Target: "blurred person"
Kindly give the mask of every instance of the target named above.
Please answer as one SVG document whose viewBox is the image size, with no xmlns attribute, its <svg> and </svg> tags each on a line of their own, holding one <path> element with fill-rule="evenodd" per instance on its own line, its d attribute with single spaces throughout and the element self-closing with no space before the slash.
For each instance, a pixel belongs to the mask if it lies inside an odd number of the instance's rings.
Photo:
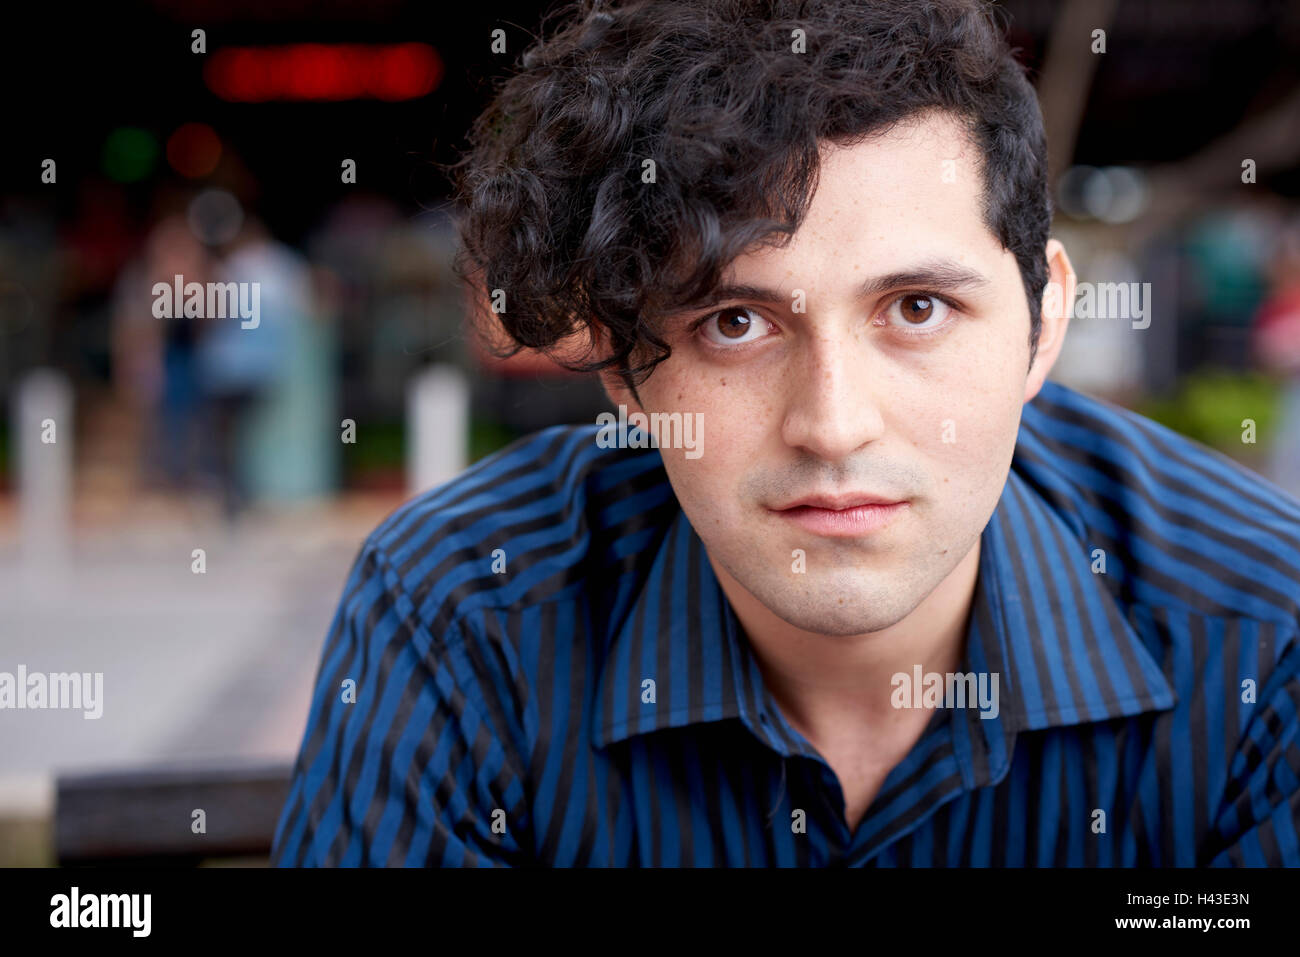
<svg viewBox="0 0 1300 957">
<path fill-rule="evenodd" d="M 161 319 L 154 315 L 152 287 L 159 282 L 171 284 L 177 274 L 187 281 L 205 282 L 211 273 L 211 259 L 205 246 L 195 237 L 182 215 L 165 215 L 148 231 L 140 256 L 123 269 L 114 288 L 112 355 L 113 377 L 116 389 L 145 426 L 142 431 L 146 476 L 159 478 L 173 488 L 189 487 L 198 477 L 201 434 L 200 399 L 195 366 L 195 344 L 200 320 L 181 317 Z"/>
<path fill-rule="evenodd" d="M 247 508 L 253 496 L 248 479 L 249 464 L 244 451 L 245 431 L 250 415 L 268 399 L 290 362 L 287 314 L 299 312 L 306 294 L 297 257 L 271 237 L 259 218 L 246 216 L 237 236 L 229 243 L 212 272 L 216 282 L 237 284 L 240 304 L 250 306 L 249 313 L 206 318 L 196 349 L 198 379 L 210 429 L 208 464 L 220 490 L 223 512 L 231 522 Z"/>
<path fill-rule="evenodd" d="M 1051 226 L 1046 145 L 1037 97 L 984 0 L 705 0 L 575 4 L 552 34 L 534 44 L 475 125 L 458 177 L 464 277 L 506 306 L 495 318 L 519 349 L 551 350 L 585 336 L 584 368 L 598 372 L 619 420 L 543 428 L 394 511 L 362 544 L 323 646 L 314 694 L 271 855 L 278 866 L 1152 866 L 1299 865 L 1300 505 L 1239 466 L 1150 420 L 1047 380 L 1066 335 L 1076 275 Z"/>
<path fill-rule="evenodd" d="M 1254 316 L 1253 343 L 1257 359 L 1264 368 L 1284 378 L 1281 407 L 1275 431 L 1277 436 L 1271 451 L 1273 480 L 1292 495 L 1300 496 L 1300 216 L 1293 216 L 1280 233 L 1270 267 L 1270 290 Z"/>
</svg>

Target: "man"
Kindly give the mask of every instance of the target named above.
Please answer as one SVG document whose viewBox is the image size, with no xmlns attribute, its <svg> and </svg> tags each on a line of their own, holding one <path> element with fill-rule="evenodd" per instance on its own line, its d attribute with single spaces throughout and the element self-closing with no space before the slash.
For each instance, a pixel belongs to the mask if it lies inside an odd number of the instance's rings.
<svg viewBox="0 0 1300 957">
<path fill-rule="evenodd" d="M 590 866 L 1299 864 L 1300 505 L 1257 477 L 1149 421 L 1045 381 L 1064 341 L 1075 274 L 1050 225 L 1042 127 L 1034 93 L 978 0 L 649 3 L 588 9 L 532 52 L 477 125 L 462 177 L 464 274 L 497 299 L 497 319 L 520 346 L 567 349 L 586 335 L 619 423 L 556 426 L 526 438 L 396 511 L 364 544 L 326 643 L 301 752 L 272 853 L 278 865 Z"/>
</svg>

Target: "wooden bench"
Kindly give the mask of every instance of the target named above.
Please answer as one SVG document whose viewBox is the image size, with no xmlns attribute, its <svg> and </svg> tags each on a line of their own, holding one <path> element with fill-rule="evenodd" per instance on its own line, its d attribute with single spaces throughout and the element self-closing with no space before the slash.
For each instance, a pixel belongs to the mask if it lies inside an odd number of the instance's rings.
<svg viewBox="0 0 1300 957">
<path fill-rule="evenodd" d="M 59 865 L 136 864 L 196 865 L 202 862 L 241 859 L 238 863 L 268 865 L 274 830 L 287 797 L 292 769 L 287 762 L 257 765 L 187 767 L 168 766 L 88 774 L 68 774 L 57 778 L 55 794 L 55 854 Z M 194 833 L 195 809 L 204 811 L 205 833 Z"/>
</svg>

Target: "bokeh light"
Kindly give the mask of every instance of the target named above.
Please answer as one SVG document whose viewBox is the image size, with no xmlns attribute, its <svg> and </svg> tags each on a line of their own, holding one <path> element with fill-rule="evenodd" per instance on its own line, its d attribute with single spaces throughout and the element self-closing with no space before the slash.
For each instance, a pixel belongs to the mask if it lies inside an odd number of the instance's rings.
<svg viewBox="0 0 1300 957">
<path fill-rule="evenodd" d="M 158 143 L 152 132 L 136 127 L 117 127 L 105 139 L 102 158 L 102 167 L 106 175 L 115 182 L 128 183 L 137 182 L 148 177 L 153 170 L 158 156 Z"/>
<path fill-rule="evenodd" d="M 221 157 L 222 147 L 220 139 L 213 129 L 205 123 L 191 122 L 178 127 L 167 141 L 167 160 L 174 170 L 187 178 L 198 179 L 209 175 L 216 167 Z"/>
</svg>

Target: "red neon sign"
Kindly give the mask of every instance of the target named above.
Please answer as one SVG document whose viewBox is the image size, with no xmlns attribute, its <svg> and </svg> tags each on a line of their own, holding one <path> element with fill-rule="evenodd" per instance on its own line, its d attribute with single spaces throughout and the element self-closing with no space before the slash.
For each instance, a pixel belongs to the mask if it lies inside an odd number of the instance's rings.
<svg viewBox="0 0 1300 957">
<path fill-rule="evenodd" d="M 277 100 L 331 101 L 373 98 L 392 102 L 423 97 L 437 88 L 444 71 L 442 60 L 431 45 L 415 42 L 379 45 L 302 43 L 276 47 L 228 47 L 215 51 L 204 65 L 204 80 L 209 89 L 223 100 L 238 102 L 261 102 Z"/>
</svg>

